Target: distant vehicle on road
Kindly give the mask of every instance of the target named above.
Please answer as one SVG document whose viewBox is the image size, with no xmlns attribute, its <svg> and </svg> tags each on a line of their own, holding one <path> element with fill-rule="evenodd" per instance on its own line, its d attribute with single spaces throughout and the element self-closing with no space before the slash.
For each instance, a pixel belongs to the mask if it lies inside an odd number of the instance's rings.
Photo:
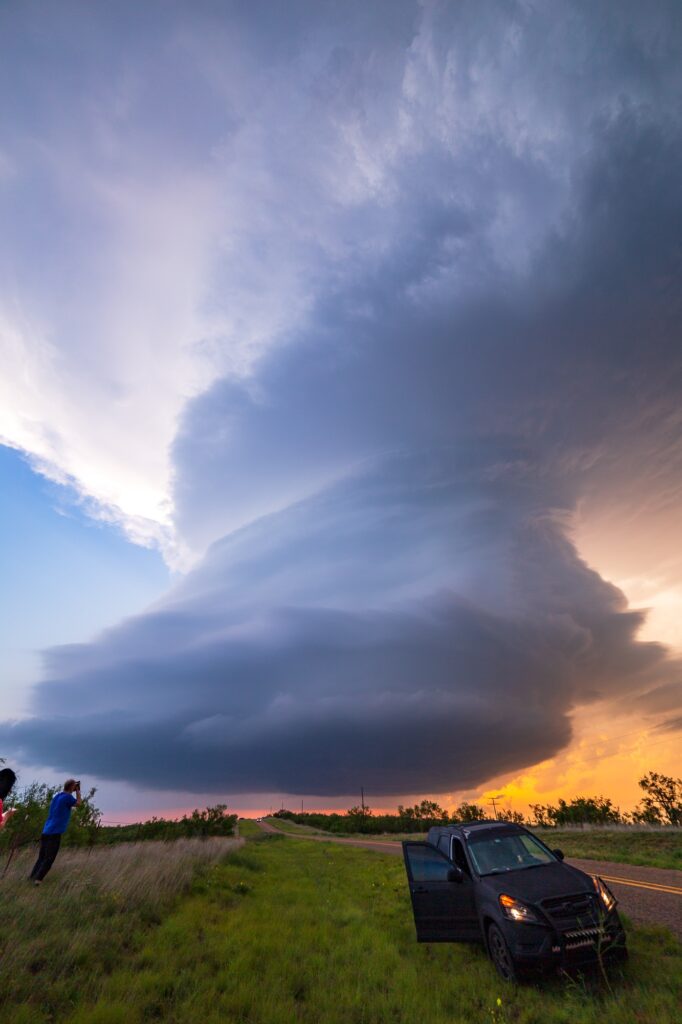
<svg viewBox="0 0 682 1024">
<path fill-rule="evenodd" d="M 578 966 L 596 962 L 623 959 L 627 956 L 625 934 L 616 908 L 617 900 L 603 881 L 564 863 L 562 851 L 552 850 L 522 826 L 497 821 L 474 821 L 455 826 L 440 826 L 429 829 L 426 842 L 404 841 L 403 849 L 418 942 L 482 941 L 498 972 L 505 981 L 516 981 L 530 969 Z"/>
</svg>

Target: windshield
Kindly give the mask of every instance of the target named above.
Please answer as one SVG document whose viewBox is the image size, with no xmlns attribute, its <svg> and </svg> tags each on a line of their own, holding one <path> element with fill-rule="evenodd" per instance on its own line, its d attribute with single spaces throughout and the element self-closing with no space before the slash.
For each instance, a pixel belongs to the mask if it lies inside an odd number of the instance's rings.
<svg viewBox="0 0 682 1024">
<path fill-rule="evenodd" d="M 556 858 L 531 835 L 524 833 L 490 836 L 470 837 L 468 845 L 470 855 L 479 875 L 486 875 L 508 871 L 534 867 L 553 862 Z"/>
</svg>

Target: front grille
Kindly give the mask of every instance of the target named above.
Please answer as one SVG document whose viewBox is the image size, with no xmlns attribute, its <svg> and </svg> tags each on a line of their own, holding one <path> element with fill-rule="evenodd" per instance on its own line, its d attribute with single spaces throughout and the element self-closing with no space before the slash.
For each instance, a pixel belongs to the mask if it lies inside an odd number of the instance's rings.
<svg viewBox="0 0 682 1024">
<path fill-rule="evenodd" d="M 581 931 L 589 930 L 588 926 L 597 925 L 599 921 L 599 909 L 596 898 L 587 892 L 543 900 L 541 905 L 543 909 L 558 930 L 567 934 L 576 930 Z"/>
<path fill-rule="evenodd" d="M 587 928 L 564 932 L 564 947 L 566 951 L 593 946 L 608 939 L 608 937 L 604 930 L 599 928 Z"/>
</svg>

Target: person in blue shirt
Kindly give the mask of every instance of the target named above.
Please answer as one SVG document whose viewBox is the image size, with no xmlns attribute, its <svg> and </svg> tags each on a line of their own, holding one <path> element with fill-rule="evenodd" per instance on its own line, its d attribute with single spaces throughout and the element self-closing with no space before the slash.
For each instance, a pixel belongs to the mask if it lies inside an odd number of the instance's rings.
<svg viewBox="0 0 682 1024">
<path fill-rule="evenodd" d="M 48 816 L 43 829 L 38 857 L 29 878 L 36 885 L 40 885 L 53 864 L 59 850 L 62 835 L 67 829 L 73 807 L 78 806 L 82 803 L 80 788 L 80 782 L 70 778 L 65 782 L 63 791 L 55 795 L 51 802 Z"/>
</svg>

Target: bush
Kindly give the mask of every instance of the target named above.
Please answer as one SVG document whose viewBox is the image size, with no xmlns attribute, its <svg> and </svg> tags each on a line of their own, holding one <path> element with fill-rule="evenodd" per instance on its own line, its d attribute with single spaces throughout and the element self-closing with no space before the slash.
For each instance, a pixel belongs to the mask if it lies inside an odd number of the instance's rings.
<svg viewBox="0 0 682 1024">
<path fill-rule="evenodd" d="M 577 797 L 568 802 L 563 799 L 559 799 L 558 806 L 535 804 L 530 805 L 534 818 L 534 823 L 539 826 L 561 826 L 575 824 L 597 824 L 601 825 L 622 823 L 626 821 L 626 817 L 622 815 L 619 808 L 614 806 L 611 800 L 600 796 L 595 797 Z"/>
<path fill-rule="evenodd" d="M 103 827 L 99 830 L 98 841 L 107 844 L 130 841 L 153 840 L 171 840 L 181 838 L 203 838 L 234 835 L 238 815 L 227 813 L 227 807 L 223 803 L 201 810 L 197 809 L 177 820 L 172 820 L 154 817 L 144 822 L 135 824 Z"/>
<path fill-rule="evenodd" d="M 97 790 L 93 787 L 83 798 L 81 805 L 73 809 L 70 823 L 62 841 L 65 847 L 78 847 L 144 840 L 167 840 L 186 838 L 226 837 L 234 834 L 237 816 L 227 813 L 227 805 L 219 804 L 201 810 L 196 809 L 176 821 L 155 817 L 145 822 L 128 825 L 102 827 L 101 822 L 102 813 L 93 801 Z M 7 798 L 6 804 L 15 808 L 16 812 L 0 831 L 0 851 L 6 852 L 10 858 L 22 847 L 39 841 L 48 814 L 51 801 L 60 788 L 34 782 Z"/>
<path fill-rule="evenodd" d="M 652 771 L 639 780 L 639 785 L 647 794 L 633 814 L 633 821 L 653 824 L 665 824 L 677 826 L 682 825 L 682 779 L 671 777 Z"/>
<path fill-rule="evenodd" d="M 0 850 L 14 850 L 28 844 L 39 840 L 47 817 L 52 799 L 60 791 L 60 787 L 50 787 L 43 783 L 33 782 L 22 790 L 11 795 L 6 802 L 15 808 L 16 812 L 0 831 Z M 70 826 L 64 836 L 64 844 L 68 846 L 84 846 L 91 845 L 96 841 L 100 827 L 101 812 L 94 803 L 96 789 L 92 788 L 83 798 L 81 805 L 73 809 Z"/>
</svg>

